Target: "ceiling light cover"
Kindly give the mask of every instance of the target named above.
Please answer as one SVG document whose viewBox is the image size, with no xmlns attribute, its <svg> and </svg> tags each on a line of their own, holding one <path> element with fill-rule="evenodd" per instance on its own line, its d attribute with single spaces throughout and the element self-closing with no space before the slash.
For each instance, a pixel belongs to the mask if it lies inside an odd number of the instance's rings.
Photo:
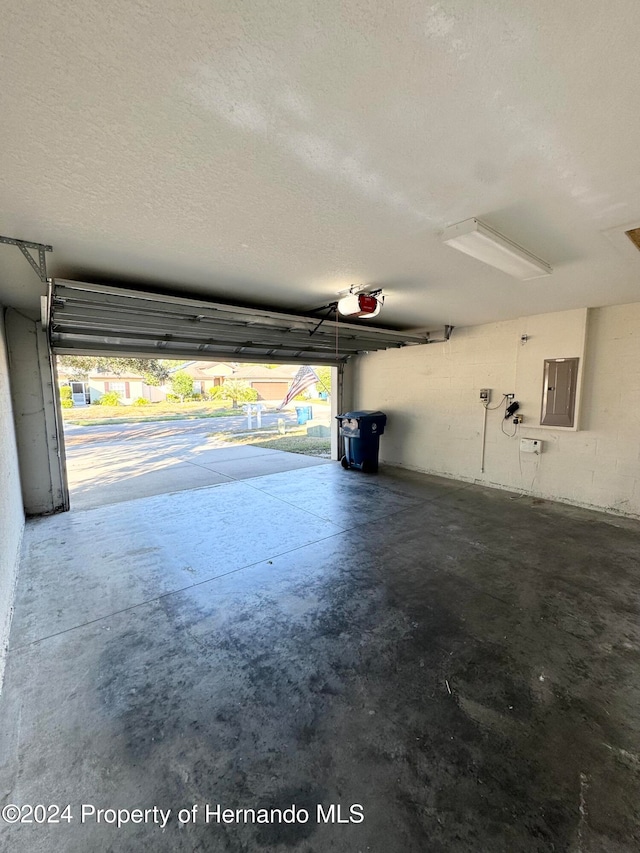
<svg viewBox="0 0 640 853">
<path fill-rule="evenodd" d="M 527 280 L 551 274 L 553 267 L 476 218 L 472 218 L 448 227 L 443 234 L 443 242 L 456 249 L 470 256 L 521 280 Z"/>
</svg>

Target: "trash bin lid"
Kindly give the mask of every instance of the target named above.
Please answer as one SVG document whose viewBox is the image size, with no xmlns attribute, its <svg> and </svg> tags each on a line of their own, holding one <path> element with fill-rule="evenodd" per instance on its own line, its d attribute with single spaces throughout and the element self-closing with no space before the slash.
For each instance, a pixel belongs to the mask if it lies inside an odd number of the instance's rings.
<svg viewBox="0 0 640 853">
<path fill-rule="evenodd" d="M 363 410 L 359 411 L 350 412 L 340 415 L 335 416 L 340 419 L 373 419 L 386 418 L 386 414 L 380 411 L 374 411 Z"/>
</svg>

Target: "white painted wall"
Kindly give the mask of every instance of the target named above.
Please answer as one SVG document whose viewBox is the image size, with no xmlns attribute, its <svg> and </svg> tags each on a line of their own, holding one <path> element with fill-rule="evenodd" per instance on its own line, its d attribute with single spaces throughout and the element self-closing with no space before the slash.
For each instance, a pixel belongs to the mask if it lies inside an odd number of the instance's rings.
<svg viewBox="0 0 640 853">
<path fill-rule="evenodd" d="M 24 522 L 18 460 L 9 381 L 9 371 L 6 344 L 4 320 L 4 308 L 0 307 L 0 691 L 2 686 L 5 656 L 13 607 L 14 592 L 20 548 Z"/>
<path fill-rule="evenodd" d="M 386 432 L 381 440 L 381 462 L 640 517 L 640 303 L 589 310 L 581 309 L 453 330 L 450 342 L 375 353 L 356 359 L 354 365 L 354 408 L 384 410 L 389 416 Z M 544 358 L 582 356 L 582 407 L 578 431 L 539 427 Z M 488 412 L 485 472 L 480 471 L 483 411 L 479 398 L 480 387 L 493 388 L 492 407 L 498 404 L 502 393 L 515 392 L 524 420 L 513 439 L 501 433 L 502 409 Z M 519 452 L 520 437 L 538 438 L 545 442 L 540 456 Z M 504 424 L 508 432 L 515 429 L 510 421 Z M 523 334 L 530 336 L 526 343 L 520 342 Z"/>
</svg>

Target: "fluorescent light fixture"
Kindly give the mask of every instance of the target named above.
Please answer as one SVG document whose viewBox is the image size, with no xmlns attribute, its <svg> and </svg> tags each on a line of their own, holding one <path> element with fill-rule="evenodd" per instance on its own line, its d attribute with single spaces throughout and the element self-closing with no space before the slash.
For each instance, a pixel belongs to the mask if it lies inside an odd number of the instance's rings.
<svg viewBox="0 0 640 853">
<path fill-rule="evenodd" d="M 446 228 L 442 238 L 445 243 L 462 252 L 521 280 L 527 280 L 549 275 L 553 267 L 476 218 L 472 218 Z"/>
</svg>

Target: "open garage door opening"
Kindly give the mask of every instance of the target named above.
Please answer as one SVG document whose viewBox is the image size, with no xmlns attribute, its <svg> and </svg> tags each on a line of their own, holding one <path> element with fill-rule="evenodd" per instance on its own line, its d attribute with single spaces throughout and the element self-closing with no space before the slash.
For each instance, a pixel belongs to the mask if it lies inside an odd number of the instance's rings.
<svg viewBox="0 0 640 853">
<path fill-rule="evenodd" d="M 42 302 L 42 318 L 52 353 L 57 357 L 66 440 L 71 506 L 79 508 L 249 478 L 299 467 L 323 465 L 339 458 L 339 439 L 335 416 L 342 410 L 344 367 L 357 354 L 429 342 L 428 333 L 412 333 L 345 321 L 327 310 L 305 315 L 86 282 L 53 279 Z"/>
<path fill-rule="evenodd" d="M 145 359 L 84 355 L 57 357 L 57 376 L 64 428 L 71 509 L 75 510 L 240 480 L 328 463 L 337 453 L 336 416 L 338 369 L 332 366 L 169 359 Z"/>
</svg>

